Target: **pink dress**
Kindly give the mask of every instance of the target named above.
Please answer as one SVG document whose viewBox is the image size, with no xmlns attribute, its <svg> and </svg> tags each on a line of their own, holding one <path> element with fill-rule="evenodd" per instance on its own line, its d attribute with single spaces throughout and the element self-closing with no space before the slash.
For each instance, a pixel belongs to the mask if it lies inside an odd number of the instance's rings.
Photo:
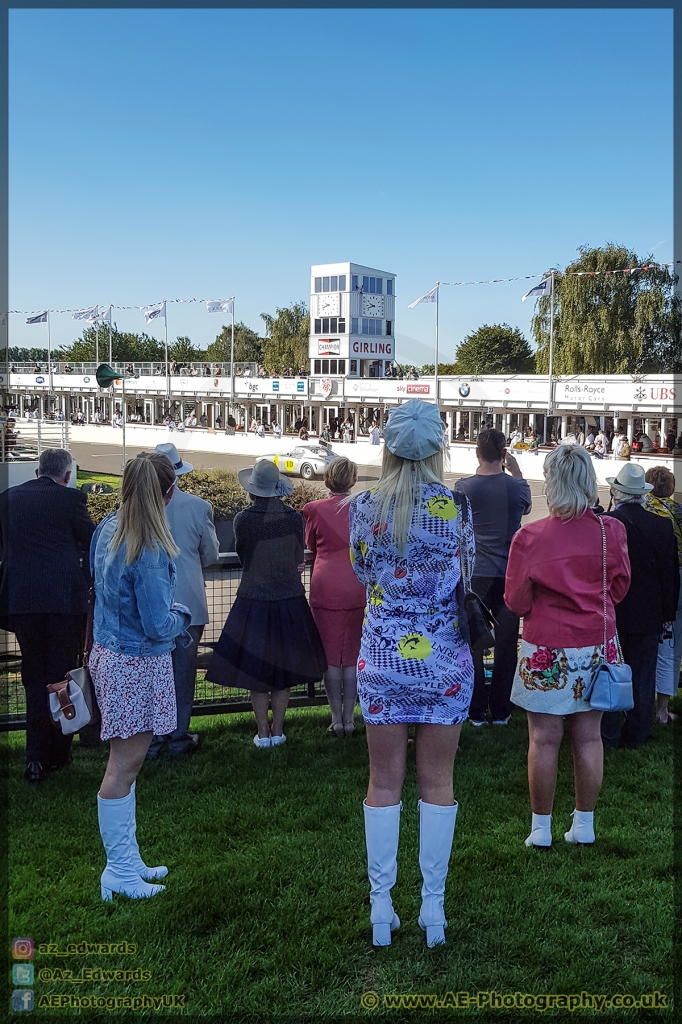
<svg viewBox="0 0 682 1024">
<path fill-rule="evenodd" d="M 305 546 L 314 553 L 315 558 L 310 587 L 309 601 L 312 613 L 323 643 L 329 666 L 355 666 L 358 660 L 366 598 L 365 588 L 359 582 L 350 563 L 349 508 L 343 495 L 333 495 L 329 498 L 307 503 L 303 509 L 306 525 Z"/>
</svg>

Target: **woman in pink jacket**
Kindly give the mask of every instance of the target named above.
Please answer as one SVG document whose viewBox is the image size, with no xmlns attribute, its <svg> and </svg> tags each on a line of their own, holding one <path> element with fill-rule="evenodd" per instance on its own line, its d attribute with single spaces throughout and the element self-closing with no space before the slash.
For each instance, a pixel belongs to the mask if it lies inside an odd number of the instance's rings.
<svg viewBox="0 0 682 1024">
<path fill-rule="evenodd" d="M 328 664 L 324 682 L 332 717 L 330 729 L 337 737 L 349 736 L 354 730 L 353 716 L 357 698 L 356 668 L 359 652 L 366 597 L 365 589 L 358 581 L 351 564 L 349 553 L 349 509 L 347 498 L 357 480 L 357 465 L 344 457 L 333 459 L 325 471 L 324 481 L 331 494 L 330 498 L 309 502 L 303 509 L 306 525 L 305 541 L 314 558 L 310 589 L 310 604 L 312 613 L 323 643 Z"/>
<path fill-rule="evenodd" d="M 528 772 L 532 817 L 532 829 L 525 845 L 548 849 L 552 844 L 551 822 L 559 749 L 567 719 L 574 763 L 575 807 L 571 829 L 563 836 L 570 843 L 590 844 L 595 842 L 593 814 L 603 778 L 603 749 L 600 730 L 602 712 L 592 710 L 582 694 L 595 666 L 602 660 L 604 619 L 602 533 L 599 519 L 592 509 L 598 498 L 596 479 L 591 457 L 582 447 L 561 444 L 548 455 L 543 466 L 549 517 L 525 526 L 514 535 L 510 550 L 504 599 L 508 607 L 523 620 L 523 636 L 511 700 L 527 711 L 529 734 Z M 623 600 L 631 581 L 625 528 L 616 519 L 604 518 L 607 553 L 607 590 L 606 613 L 608 662 L 618 661 L 614 605 Z"/>
</svg>

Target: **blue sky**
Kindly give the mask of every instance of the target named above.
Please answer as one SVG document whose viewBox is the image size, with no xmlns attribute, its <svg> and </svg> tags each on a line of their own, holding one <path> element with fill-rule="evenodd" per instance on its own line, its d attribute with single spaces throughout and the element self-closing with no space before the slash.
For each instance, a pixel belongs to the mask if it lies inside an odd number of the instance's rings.
<svg viewBox="0 0 682 1024">
<path fill-rule="evenodd" d="M 397 273 L 397 358 L 425 362 L 433 343 L 433 306 L 406 307 L 437 280 L 474 280 L 530 274 L 572 261 L 579 245 L 616 241 L 663 261 L 672 259 L 672 10 L 333 10 L 14 10 L 10 12 L 10 309 L 140 304 L 172 298 L 236 296 L 236 316 L 260 331 L 259 314 L 307 297 L 309 264 L 347 260 Z M 508 322 L 529 333 L 532 304 L 519 301 L 531 283 L 442 289 L 440 358 L 449 359 L 464 335 L 484 323 Z M 188 334 L 199 346 L 211 343 L 221 323 L 201 306 L 169 305 L 169 336 Z M 11 316 L 10 345 L 44 345 L 45 329 Z M 53 345 L 70 342 L 80 331 L 68 315 L 52 316 Z M 144 330 L 141 313 L 115 313 L 121 329 Z"/>
</svg>

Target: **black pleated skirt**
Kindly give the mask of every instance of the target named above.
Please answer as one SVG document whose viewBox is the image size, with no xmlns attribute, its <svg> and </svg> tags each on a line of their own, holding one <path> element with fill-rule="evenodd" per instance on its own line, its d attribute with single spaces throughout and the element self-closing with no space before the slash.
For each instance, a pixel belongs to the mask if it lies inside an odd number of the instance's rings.
<svg viewBox="0 0 682 1024">
<path fill-rule="evenodd" d="M 302 596 L 282 601 L 262 601 L 236 597 L 207 670 L 207 681 L 228 687 L 241 688 L 258 692 L 280 690 L 321 680 L 327 666 L 324 648 L 306 598 Z"/>
</svg>

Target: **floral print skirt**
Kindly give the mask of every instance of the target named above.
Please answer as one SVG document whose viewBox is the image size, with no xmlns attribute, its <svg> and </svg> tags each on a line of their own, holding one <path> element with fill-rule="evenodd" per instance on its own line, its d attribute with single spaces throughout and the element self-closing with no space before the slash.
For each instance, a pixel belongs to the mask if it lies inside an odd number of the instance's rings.
<svg viewBox="0 0 682 1024">
<path fill-rule="evenodd" d="M 522 639 L 518 663 L 511 694 L 512 702 L 528 711 L 564 716 L 579 712 L 591 710 L 589 703 L 582 697 L 594 669 L 602 660 L 602 645 L 577 648 L 552 648 L 533 644 Z M 616 639 L 608 641 L 608 663 L 615 663 L 619 661 Z"/>
<path fill-rule="evenodd" d="M 177 725 L 175 688 L 171 653 L 148 657 L 134 656 L 111 651 L 95 642 L 89 658 L 89 667 L 101 715 L 101 740 L 117 737 L 125 739 L 142 732 L 152 732 L 156 735 L 164 735 L 173 732 Z"/>
</svg>

